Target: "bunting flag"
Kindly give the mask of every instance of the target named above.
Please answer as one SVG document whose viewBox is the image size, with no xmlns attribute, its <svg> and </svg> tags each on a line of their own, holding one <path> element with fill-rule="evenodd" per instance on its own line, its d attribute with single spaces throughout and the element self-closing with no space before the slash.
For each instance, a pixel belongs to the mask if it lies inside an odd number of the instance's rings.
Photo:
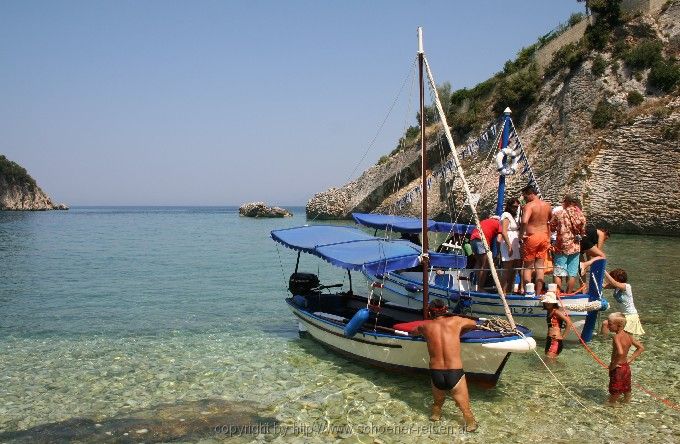
<svg viewBox="0 0 680 444">
<path fill-rule="evenodd" d="M 503 120 L 501 120 L 492 124 L 488 127 L 471 142 L 459 149 L 459 155 L 463 160 L 468 157 L 472 158 L 481 152 L 487 151 L 492 148 L 495 137 L 502 128 Z M 440 165 L 437 169 L 433 170 L 426 182 L 428 190 L 432 185 L 432 178 L 441 178 L 446 180 L 450 176 L 455 178 L 454 168 L 457 167 L 453 159 L 451 159 Z M 417 185 L 395 202 L 395 206 L 400 209 L 412 202 L 421 195 L 421 187 Z M 516 136 L 516 132 L 512 129 L 511 137 Z M 519 144 L 519 139 L 517 139 L 517 148 L 522 148 Z M 523 149 L 520 154 L 524 156 Z"/>
</svg>

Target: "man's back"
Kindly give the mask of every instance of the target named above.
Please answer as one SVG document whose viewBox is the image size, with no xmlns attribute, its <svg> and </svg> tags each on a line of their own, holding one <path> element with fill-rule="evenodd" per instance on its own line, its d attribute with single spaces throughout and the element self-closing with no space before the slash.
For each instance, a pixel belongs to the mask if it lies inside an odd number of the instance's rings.
<svg viewBox="0 0 680 444">
<path fill-rule="evenodd" d="M 535 199 L 527 203 L 524 208 L 523 221 L 525 225 L 525 233 L 529 235 L 540 232 L 548 233 L 548 224 L 551 214 L 551 206 L 546 202 L 536 197 Z"/>
<path fill-rule="evenodd" d="M 462 362 L 460 354 L 460 336 L 462 331 L 475 326 L 476 322 L 470 319 L 456 316 L 450 317 L 441 317 L 425 323 L 420 327 L 420 331 L 425 337 L 427 341 L 430 358 L 430 369 L 449 369 L 462 368 Z"/>
</svg>

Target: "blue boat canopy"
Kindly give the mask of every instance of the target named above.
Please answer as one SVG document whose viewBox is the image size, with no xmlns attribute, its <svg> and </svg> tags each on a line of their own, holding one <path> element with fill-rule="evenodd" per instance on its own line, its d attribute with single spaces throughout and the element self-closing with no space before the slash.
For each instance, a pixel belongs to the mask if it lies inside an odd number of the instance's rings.
<svg viewBox="0 0 680 444">
<path fill-rule="evenodd" d="M 358 229 L 349 227 L 322 225 L 313 225 L 272 231 L 271 235 L 274 240 L 289 248 L 315 255 L 338 267 L 351 270 L 365 270 L 373 274 L 381 274 L 418 266 L 420 262 L 419 258 L 421 253 L 420 247 L 410 242 L 403 240 L 388 240 L 371 236 Z M 466 266 L 467 257 L 458 255 L 444 254 L 429 252 L 430 262 L 432 267 L 451 268 L 462 268 Z"/>
<path fill-rule="evenodd" d="M 271 232 L 271 238 L 287 247 L 295 250 L 313 254 L 313 251 L 317 246 L 363 240 L 375 239 L 376 238 L 354 227 L 342 226 L 320 225 L 309 225 L 295 228 L 275 230 Z"/>
<path fill-rule="evenodd" d="M 353 218 L 358 224 L 377 229 L 386 230 L 390 230 L 402 233 L 420 233 L 422 230 L 421 218 L 382 214 L 356 213 L 352 213 Z M 454 234 L 470 234 L 475 229 L 474 225 L 439 222 L 428 219 L 428 230 L 434 232 L 440 232 Z"/>
</svg>

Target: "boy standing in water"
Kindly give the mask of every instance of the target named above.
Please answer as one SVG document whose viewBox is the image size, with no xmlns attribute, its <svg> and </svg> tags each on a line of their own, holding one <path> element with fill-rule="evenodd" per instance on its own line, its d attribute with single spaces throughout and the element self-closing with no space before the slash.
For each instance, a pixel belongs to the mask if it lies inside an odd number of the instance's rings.
<svg viewBox="0 0 680 444">
<path fill-rule="evenodd" d="M 608 315 L 609 330 L 616 334 L 613 338 L 613 347 L 611 361 L 609 367 L 609 374 L 610 378 L 609 387 L 609 391 L 610 395 L 607 404 L 613 406 L 623 393 L 623 402 L 629 402 L 631 398 L 631 372 L 630 365 L 644 350 L 643 345 L 630 334 L 624 330 L 626 323 L 626 317 L 620 312 L 616 312 Z M 628 360 L 628 355 L 631 345 L 636 349 Z"/>
</svg>

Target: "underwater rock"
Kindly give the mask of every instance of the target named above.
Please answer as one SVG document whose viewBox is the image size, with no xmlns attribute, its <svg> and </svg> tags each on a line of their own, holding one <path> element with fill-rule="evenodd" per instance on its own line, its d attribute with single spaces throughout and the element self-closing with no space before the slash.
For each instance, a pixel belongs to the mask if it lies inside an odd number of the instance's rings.
<svg viewBox="0 0 680 444">
<path fill-rule="evenodd" d="M 257 434 L 258 428 L 273 427 L 278 424 L 274 418 L 259 415 L 264 407 L 252 402 L 242 401 L 230 401 L 215 399 L 207 399 L 176 404 L 164 404 L 148 409 L 117 416 L 108 419 L 74 418 L 59 422 L 43 424 L 23 430 L 0 433 L 0 442 L 27 443 L 81 442 L 124 443 L 144 442 L 149 443 L 176 441 L 195 441 L 207 438 L 218 438 L 228 436 Z"/>
</svg>

